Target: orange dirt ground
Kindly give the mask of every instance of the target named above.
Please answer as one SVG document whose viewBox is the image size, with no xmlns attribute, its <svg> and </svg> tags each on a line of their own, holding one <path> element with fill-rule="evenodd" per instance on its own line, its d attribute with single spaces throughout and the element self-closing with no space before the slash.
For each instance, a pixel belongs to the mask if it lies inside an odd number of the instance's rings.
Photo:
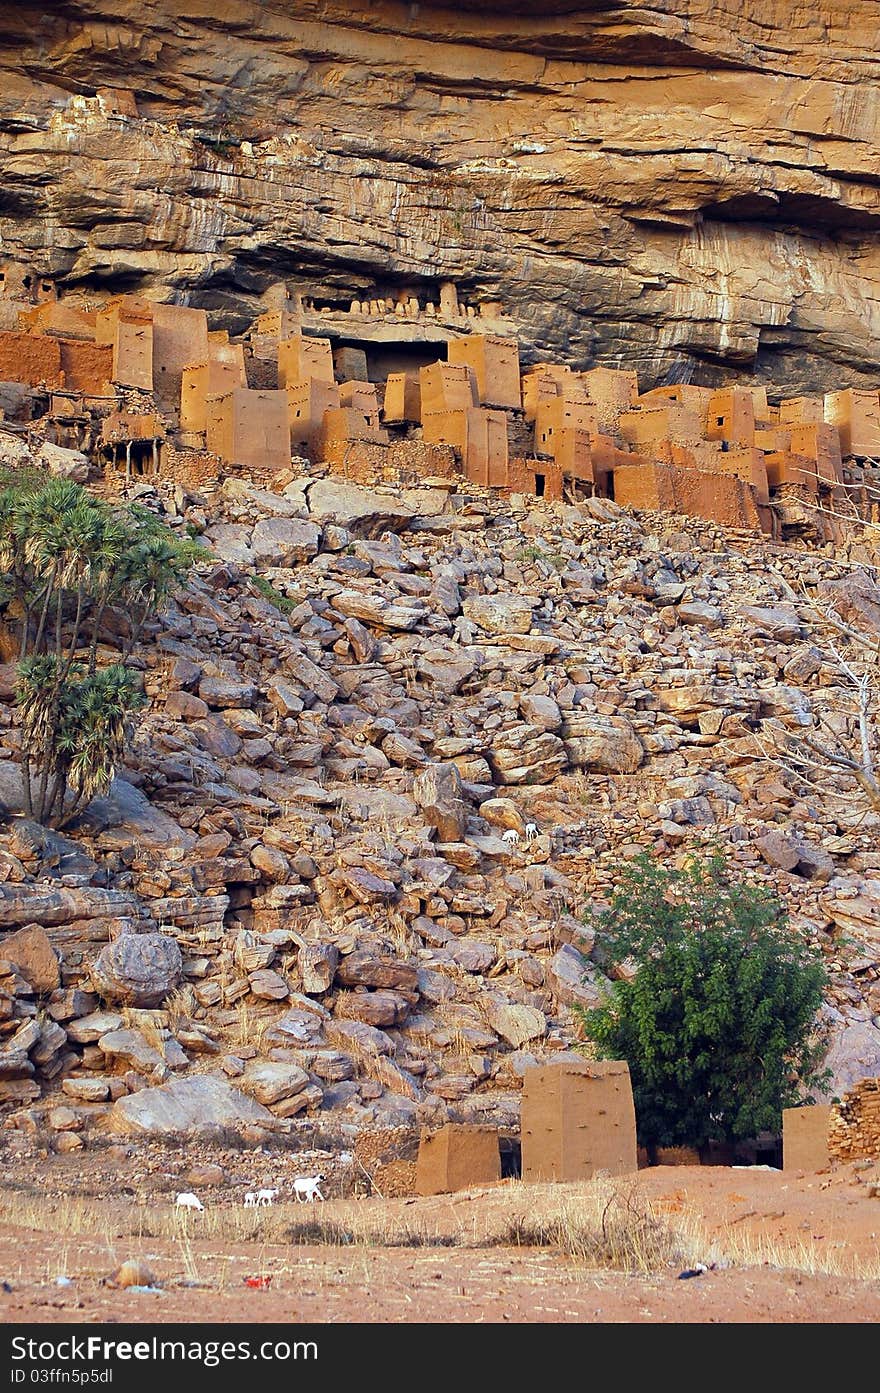
<svg viewBox="0 0 880 1393">
<path fill-rule="evenodd" d="M 687 1221 L 704 1229 L 707 1258 L 714 1243 L 728 1258 L 695 1279 L 679 1280 L 676 1266 L 646 1276 L 589 1268 L 553 1248 L 483 1246 L 480 1239 L 516 1211 L 534 1216 L 563 1198 L 575 1211 L 587 1187 L 509 1184 L 454 1195 L 408 1200 L 338 1200 L 271 1210 L 272 1235 L 262 1242 L 199 1234 L 200 1215 L 175 1219 L 166 1198 L 145 1212 L 177 1225 L 175 1236 L 137 1237 L 131 1207 L 109 1200 L 101 1233 L 65 1233 L 52 1217 L 63 1212 L 64 1200 L 47 1198 L 44 1228 L 30 1211 L 23 1220 L 20 1194 L 5 1193 L 0 1204 L 0 1275 L 13 1289 L 0 1295 L 4 1321 L 66 1322 L 71 1321 L 219 1322 L 232 1320 L 303 1322 L 863 1322 L 880 1320 L 880 1198 L 877 1185 L 879 1165 L 816 1175 L 727 1168 L 658 1168 L 640 1173 L 635 1185 L 672 1222 Z M 382 1228 L 415 1227 L 439 1240 L 457 1238 L 456 1246 L 295 1245 L 283 1240 L 284 1224 L 311 1219 L 347 1223 L 354 1216 Z M 120 1262 L 133 1256 L 147 1260 L 161 1289 L 157 1294 L 113 1289 L 105 1280 Z M 268 1291 L 245 1288 L 245 1277 L 265 1273 L 273 1278 Z M 240 1221 L 231 1205 L 227 1211 L 231 1227 Z M 59 1273 L 70 1279 L 70 1285 L 57 1285 Z"/>
</svg>

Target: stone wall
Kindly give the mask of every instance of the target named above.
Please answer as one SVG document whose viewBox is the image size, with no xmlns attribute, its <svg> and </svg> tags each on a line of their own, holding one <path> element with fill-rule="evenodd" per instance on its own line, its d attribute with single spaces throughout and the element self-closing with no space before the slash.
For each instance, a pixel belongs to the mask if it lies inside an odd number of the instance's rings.
<svg viewBox="0 0 880 1393">
<path fill-rule="evenodd" d="M 843 1099 L 833 1112 L 828 1134 L 828 1149 L 831 1160 L 848 1161 L 865 1158 L 880 1159 L 880 1078 L 862 1079 Z"/>
</svg>

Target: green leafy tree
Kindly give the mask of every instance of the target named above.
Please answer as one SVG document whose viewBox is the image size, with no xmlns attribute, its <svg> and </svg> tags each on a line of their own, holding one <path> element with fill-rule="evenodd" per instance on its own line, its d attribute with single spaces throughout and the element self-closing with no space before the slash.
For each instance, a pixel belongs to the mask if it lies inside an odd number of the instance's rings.
<svg viewBox="0 0 880 1393">
<path fill-rule="evenodd" d="M 592 918 L 600 949 L 612 963 L 630 960 L 629 980 L 615 981 L 606 1000 L 595 1009 L 579 1011 L 586 1034 L 595 1044 L 601 1057 L 627 1060 L 631 1071 L 640 1141 L 645 1145 L 704 1145 L 711 1140 L 731 1142 L 781 1127 L 781 1109 L 807 1100 L 808 1089 L 825 1078 L 818 1071 L 824 1048 L 814 1029 L 826 976 L 818 955 L 789 929 L 784 908 L 769 890 L 733 878 L 722 855 L 714 853 L 676 869 L 644 855 L 628 865 L 620 877 L 607 912 Z"/>
<path fill-rule="evenodd" d="M 71 481 L 19 471 L 0 478 L 0 611 L 7 624 L 19 627 L 17 700 L 21 716 L 22 772 L 26 813 L 62 828 L 111 783 L 124 749 L 128 719 L 144 703 L 137 674 L 119 663 L 98 669 L 98 643 L 103 621 L 114 606 L 128 617 L 128 632 L 123 657 L 131 652 L 149 615 L 159 608 L 203 552 L 190 538 L 178 539 L 145 509 L 110 505 Z"/>
</svg>

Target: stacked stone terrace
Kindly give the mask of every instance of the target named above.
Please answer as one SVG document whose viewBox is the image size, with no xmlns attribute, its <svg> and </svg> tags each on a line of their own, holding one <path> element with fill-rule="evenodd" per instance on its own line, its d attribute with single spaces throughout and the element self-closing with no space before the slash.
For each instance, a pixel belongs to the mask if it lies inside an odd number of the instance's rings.
<svg viewBox="0 0 880 1393">
<path fill-rule="evenodd" d="M 314 328 L 320 316 L 299 296 L 260 316 L 241 340 L 209 329 L 206 311 L 124 295 L 96 304 L 59 300 L 52 282 L 9 264 L 0 285 L 0 409 L 11 428 L 35 430 L 54 443 L 91 451 L 103 461 L 109 483 L 147 473 L 196 488 L 238 469 L 267 482 L 295 458 L 363 484 L 416 482 L 462 476 L 477 486 L 571 501 L 598 495 L 637 508 L 672 512 L 762 531 L 774 537 L 802 532 L 818 540 L 837 540 L 849 520 L 872 518 L 873 477 L 880 454 L 879 392 L 849 389 L 770 403 L 765 386 L 712 388 L 683 383 L 640 392 L 636 372 L 599 367 L 579 372 L 564 364 L 540 363 L 522 371 L 516 337 L 486 330 L 504 323 L 496 304 L 488 316 L 462 313 L 452 286 L 438 308 L 409 301 L 354 303 L 348 317 L 335 313 L 327 337 Z M 374 321 L 404 324 L 399 370 L 388 370 L 395 354 L 375 351 Z"/>
</svg>

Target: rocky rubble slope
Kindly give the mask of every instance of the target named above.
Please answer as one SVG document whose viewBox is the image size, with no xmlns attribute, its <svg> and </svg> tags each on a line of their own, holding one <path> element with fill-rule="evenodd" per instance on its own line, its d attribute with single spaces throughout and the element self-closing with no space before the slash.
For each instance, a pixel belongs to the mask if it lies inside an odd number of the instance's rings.
<svg viewBox="0 0 880 1393">
<path fill-rule="evenodd" d="M 141 500 L 200 533 L 216 559 L 204 564 L 135 652 L 149 700 L 123 774 L 69 837 L 46 832 L 12 814 L 0 835 L 0 1090 L 17 1126 L 48 1120 L 60 1149 L 78 1148 L 91 1133 L 166 1134 L 201 1124 L 258 1135 L 332 1123 L 385 1128 L 446 1118 L 516 1125 L 522 1072 L 540 1058 L 561 1058 L 579 1042 L 571 1005 L 598 1001 L 603 983 L 601 944 L 580 917 L 606 894 L 622 861 L 644 849 L 667 858 L 708 843 L 721 844 L 738 872 L 772 882 L 802 933 L 822 946 L 832 977 L 825 1013 L 836 1091 L 880 1070 L 880 857 L 879 820 L 843 782 L 817 792 L 767 761 L 771 725 L 798 731 L 848 699 L 833 629 L 813 602 L 820 590 L 862 626 L 875 622 L 880 595 L 853 560 L 774 548 L 756 536 L 625 512 L 603 499 L 572 507 L 427 488 L 373 493 L 341 481 L 280 477 L 273 492 L 230 479 L 211 500 L 136 487 Z M 10 667 L 0 669 L 0 793 L 14 815 L 19 790 Z M 112 657 L 118 639 L 108 627 L 102 651 Z"/>
<path fill-rule="evenodd" d="M 636 368 L 646 388 L 669 373 L 708 381 L 740 374 L 804 391 L 875 385 L 880 257 L 878 250 L 876 6 L 872 0 L 824 0 L 809 8 L 784 0 L 663 0 L 650 6 L 549 4 L 453 4 L 228 2 L 218 6 L 73 0 L 50 8 L 24 0 L 0 13 L 0 230 L 4 254 L 59 279 L 62 292 L 138 290 L 218 310 L 224 327 L 245 328 L 271 284 L 284 278 L 326 305 L 406 291 L 436 303 L 440 281 L 453 280 L 469 300 L 502 301 L 530 357 Z M 116 114 L 94 97 L 106 86 L 134 95 L 140 115 Z"/>
</svg>

